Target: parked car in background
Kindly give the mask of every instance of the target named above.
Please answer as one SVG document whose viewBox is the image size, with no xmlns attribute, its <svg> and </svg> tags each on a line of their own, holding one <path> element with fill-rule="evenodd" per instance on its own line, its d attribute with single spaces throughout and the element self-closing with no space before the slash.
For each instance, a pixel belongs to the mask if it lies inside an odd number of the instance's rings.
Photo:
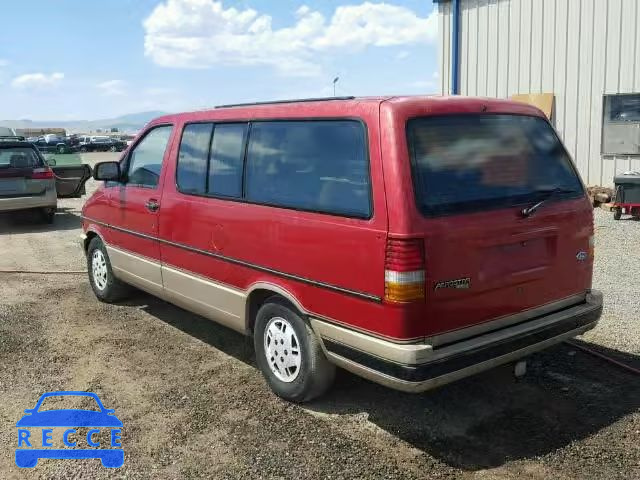
<svg viewBox="0 0 640 480">
<path fill-rule="evenodd" d="M 54 217 L 57 206 L 57 198 L 76 198 L 84 194 L 84 184 L 92 174 L 89 165 L 67 166 L 55 167 L 53 163 L 48 163 L 34 144 L 23 140 L 19 137 L 9 138 L 0 138 L 0 212 L 24 210 L 38 210 L 45 221 L 49 223 L 53 222 Z"/>
<path fill-rule="evenodd" d="M 70 134 L 65 137 L 66 142 L 70 145 L 74 147 L 77 147 L 80 141 L 79 140 L 79 136 L 76 134 Z"/>
<path fill-rule="evenodd" d="M 543 112 L 532 106 L 510 101 L 456 97 L 395 97 L 355 99 L 347 98 L 219 107 L 214 110 L 164 116 L 149 123 L 121 161 L 98 163 L 94 178 L 105 182 L 85 204 L 82 212 L 89 281 L 97 298 L 112 303 L 125 296 L 128 283 L 253 337 L 258 365 L 274 393 L 298 403 L 319 396 L 331 385 L 335 365 L 387 386 L 410 392 L 424 391 L 519 358 L 592 329 L 602 313 L 602 295 L 592 289 L 594 236 L 592 208 L 573 162 Z"/>
<path fill-rule="evenodd" d="M 41 152 L 48 153 L 56 153 L 61 154 L 70 153 L 76 151 L 76 146 L 66 137 L 59 136 L 54 134 L 49 134 L 29 139 Z"/>
<path fill-rule="evenodd" d="M 84 136 L 79 138 L 78 149 L 82 152 L 110 151 L 115 152 L 123 151 L 127 147 L 126 143 L 118 139 L 107 136 Z"/>
</svg>

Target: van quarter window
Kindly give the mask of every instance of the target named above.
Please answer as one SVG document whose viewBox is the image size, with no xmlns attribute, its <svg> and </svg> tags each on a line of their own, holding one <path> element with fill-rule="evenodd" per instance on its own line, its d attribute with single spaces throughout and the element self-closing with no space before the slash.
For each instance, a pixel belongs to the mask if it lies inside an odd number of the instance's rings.
<svg viewBox="0 0 640 480">
<path fill-rule="evenodd" d="M 371 214 L 369 169 L 364 128 L 360 122 L 348 120 L 315 121 L 260 121 L 252 124 L 247 157 L 246 192 L 247 199 L 254 202 L 297 209 L 361 218 L 369 218 Z"/>
<path fill-rule="evenodd" d="M 188 194 L 233 197 L 242 197 L 242 189 L 243 163 L 247 127 L 245 123 L 214 124 L 210 123 L 187 124 L 183 132 L 180 149 L 177 171 L 177 184 L 180 191 Z"/>
<path fill-rule="evenodd" d="M 419 118 L 408 121 L 408 136 L 417 202 L 421 211 L 428 216 L 475 211 L 519 205 L 539 200 L 550 191 L 558 188 L 559 194 L 553 198 L 572 198 L 584 195 L 583 188 L 567 153 L 550 125 L 542 118 L 516 115 L 490 114 L 484 115 L 457 115 Z"/>
</svg>

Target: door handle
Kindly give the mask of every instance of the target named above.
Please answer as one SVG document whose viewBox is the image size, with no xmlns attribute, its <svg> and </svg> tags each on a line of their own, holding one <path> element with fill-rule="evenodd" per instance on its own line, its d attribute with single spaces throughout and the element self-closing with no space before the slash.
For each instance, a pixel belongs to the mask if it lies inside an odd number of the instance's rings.
<svg viewBox="0 0 640 480">
<path fill-rule="evenodd" d="M 156 212 L 160 207 L 159 203 L 154 199 L 150 199 L 145 203 L 145 207 L 150 211 L 152 212 Z"/>
</svg>

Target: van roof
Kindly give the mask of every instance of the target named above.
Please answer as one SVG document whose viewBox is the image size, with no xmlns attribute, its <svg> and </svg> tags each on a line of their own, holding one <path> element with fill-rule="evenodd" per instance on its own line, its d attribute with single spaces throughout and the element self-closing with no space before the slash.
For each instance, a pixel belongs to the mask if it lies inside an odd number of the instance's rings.
<svg viewBox="0 0 640 480">
<path fill-rule="evenodd" d="M 512 100 L 478 97 L 431 95 L 409 96 L 336 97 L 280 100 L 261 102 L 221 105 L 208 109 L 165 115 L 152 120 L 150 124 L 167 123 L 185 119 L 192 121 L 204 120 L 210 118 L 246 118 L 255 117 L 257 111 L 266 117 L 286 116 L 304 109 L 306 114 L 311 115 L 316 111 L 319 116 L 333 113 L 337 115 L 348 115 L 349 110 L 378 106 L 385 102 L 393 110 L 410 111 L 418 108 L 434 114 L 452 113 L 495 112 L 540 116 L 544 117 L 544 113 L 534 106 Z"/>
</svg>

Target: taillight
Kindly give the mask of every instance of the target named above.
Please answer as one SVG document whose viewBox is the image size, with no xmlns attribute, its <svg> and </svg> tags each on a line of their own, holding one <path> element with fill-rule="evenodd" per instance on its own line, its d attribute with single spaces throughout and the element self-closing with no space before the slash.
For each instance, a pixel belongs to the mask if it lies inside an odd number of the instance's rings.
<svg viewBox="0 0 640 480">
<path fill-rule="evenodd" d="M 388 238 L 386 247 L 385 268 L 385 301 L 393 303 L 404 303 L 425 300 L 425 259 L 422 239 L 400 239 Z"/>
<path fill-rule="evenodd" d="M 34 169 L 32 175 L 31 174 L 31 179 L 53 179 L 54 177 L 54 173 L 49 167 L 46 167 L 42 168 Z"/>
</svg>

